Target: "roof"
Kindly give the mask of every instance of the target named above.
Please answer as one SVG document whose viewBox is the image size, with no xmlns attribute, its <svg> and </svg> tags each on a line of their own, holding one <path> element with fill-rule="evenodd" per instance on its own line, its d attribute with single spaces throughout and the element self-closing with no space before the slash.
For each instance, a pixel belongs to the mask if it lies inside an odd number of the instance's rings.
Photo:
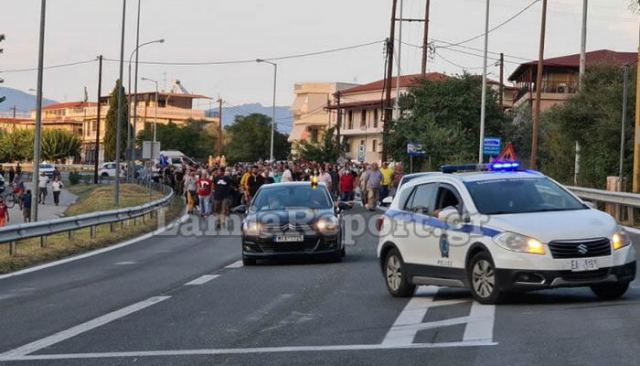
<svg viewBox="0 0 640 366">
<path fill-rule="evenodd" d="M 13 123 L 17 124 L 24 123 L 33 122 L 33 120 L 28 118 L 18 118 L 4 117 L 0 117 L 0 123 Z"/>
<path fill-rule="evenodd" d="M 159 92 L 158 94 L 159 96 L 174 97 L 178 97 L 194 99 L 213 99 L 205 95 L 197 94 L 178 93 L 164 92 Z M 149 91 L 145 92 L 126 94 L 126 96 L 132 95 L 131 96 L 135 95 L 139 96 L 144 95 L 148 95 L 155 96 L 155 91 Z M 106 96 L 101 96 L 100 100 L 107 100 L 111 95 L 104 95 Z"/>
<path fill-rule="evenodd" d="M 68 102 L 51 104 L 42 108 L 42 110 L 62 109 L 71 108 L 80 108 L 96 106 L 98 104 L 94 102 L 75 101 L 73 102 Z"/>
<path fill-rule="evenodd" d="M 605 49 L 593 51 L 586 52 L 586 65 L 609 64 L 615 65 L 634 64 L 638 61 L 638 52 L 619 52 Z M 542 64 L 546 67 L 556 67 L 573 68 L 578 69 L 580 61 L 580 53 L 570 55 L 544 59 Z M 524 63 L 519 65 L 513 73 L 509 76 L 508 80 L 514 80 L 527 70 L 531 68 L 536 69 L 538 61 L 537 60 Z"/>
<path fill-rule="evenodd" d="M 439 81 L 447 78 L 448 77 L 444 74 L 436 72 L 426 73 L 426 78 L 421 74 L 402 75 L 400 78 L 400 87 L 410 87 L 418 85 L 422 80 Z M 382 90 L 386 81 L 382 79 L 373 82 L 346 89 L 341 91 L 341 94 L 348 94 L 359 93 Z M 391 83 L 391 88 L 396 88 L 397 82 L 397 77 L 393 77 Z"/>
</svg>

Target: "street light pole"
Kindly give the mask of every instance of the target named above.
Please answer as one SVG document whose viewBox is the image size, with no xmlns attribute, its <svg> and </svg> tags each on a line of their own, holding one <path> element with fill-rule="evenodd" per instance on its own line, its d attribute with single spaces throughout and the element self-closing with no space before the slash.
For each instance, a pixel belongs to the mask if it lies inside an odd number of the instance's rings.
<svg viewBox="0 0 640 366">
<path fill-rule="evenodd" d="M 126 0 L 123 0 L 121 35 L 120 55 L 119 74 L 118 95 L 117 121 L 116 132 L 116 149 L 115 153 L 116 173 L 114 196 L 114 203 L 115 207 L 119 207 L 120 201 L 119 188 L 120 190 L 120 155 L 122 120 L 122 110 L 124 102 L 123 99 L 123 72 L 124 50 L 125 27 L 126 13 Z"/>
<path fill-rule="evenodd" d="M 133 146 L 135 139 L 137 110 L 136 112 L 137 102 L 137 87 L 138 51 L 144 46 L 155 43 L 164 43 L 164 38 L 152 41 L 146 42 L 137 46 L 130 55 L 128 66 L 128 96 L 129 94 L 128 103 L 128 121 L 127 126 L 128 130 L 127 139 L 127 180 L 129 180 L 133 173 L 132 164 L 134 147 Z M 130 122 L 131 108 L 131 66 L 133 62 L 133 56 L 136 55 L 136 73 L 135 90 L 133 94 L 134 106 L 134 117 L 133 128 Z"/>
<path fill-rule="evenodd" d="M 31 222 L 35 222 L 38 220 L 39 176 L 39 170 L 41 147 L 42 108 L 43 69 L 44 47 L 45 24 L 46 8 L 46 0 L 41 0 L 40 30 L 39 37 L 39 52 L 38 61 L 37 84 L 36 107 L 35 132 L 34 147 L 32 186 L 33 191 L 38 197 L 32 197 L 31 208 Z"/>
<path fill-rule="evenodd" d="M 272 116 L 271 132 L 270 143 L 270 161 L 274 161 L 274 135 L 276 120 L 276 94 L 277 72 L 277 64 L 272 62 L 261 59 L 256 59 L 256 62 L 261 63 L 266 63 L 270 64 L 274 66 L 273 90 Z"/>
<path fill-rule="evenodd" d="M 484 44 L 483 67 L 482 81 L 481 100 L 481 118 L 480 122 L 479 145 L 479 155 L 478 160 L 479 164 L 483 164 L 483 153 L 484 137 L 485 125 L 486 111 L 487 77 L 488 49 L 489 18 L 490 0 L 486 1 L 485 23 Z"/>
<path fill-rule="evenodd" d="M 151 82 L 155 84 L 155 104 L 154 113 L 155 115 L 153 125 L 153 140 L 151 148 L 151 160 L 155 159 L 154 158 L 154 151 L 155 145 L 157 141 L 157 130 L 158 108 L 158 93 L 159 95 L 158 86 L 158 81 L 151 79 L 143 77 L 140 79 L 143 81 L 147 81 Z"/>
</svg>

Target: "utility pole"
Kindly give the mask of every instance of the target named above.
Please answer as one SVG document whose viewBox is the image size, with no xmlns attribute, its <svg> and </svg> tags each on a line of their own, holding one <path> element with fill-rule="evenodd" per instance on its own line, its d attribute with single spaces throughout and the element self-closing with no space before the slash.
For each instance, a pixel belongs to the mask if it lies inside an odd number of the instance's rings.
<svg viewBox="0 0 640 366">
<path fill-rule="evenodd" d="M 217 156 L 220 157 L 222 156 L 223 146 L 223 139 L 222 118 L 222 105 L 223 101 L 220 97 L 217 101 L 218 103 L 218 116 L 219 120 L 218 129 L 218 145 L 216 151 L 217 149 Z"/>
<path fill-rule="evenodd" d="M 400 0 L 399 14 L 398 35 L 397 66 L 396 91 L 396 95 L 394 105 L 395 118 L 399 119 L 400 117 L 399 99 L 400 99 L 401 73 L 402 73 L 401 66 L 402 31 L 403 21 L 403 0 Z"/>
<path fill-rule="evenodd" d="M 623 93 L 621 125 L 620 138 L 620 146 L 619 167 L 618 186 L 618 190 L 622 192 L 623 190 L 623 178 L 624 156 L 625 129 L 627 112 L 627 101 L 628 79 L 628 73 L 629 65 L 624 65 Z"/>
<path fill-rule="evenodd" d="M 540 122 L 540 116 L 542 84 L 542 80 L 544 64 L 543 60 L 544 58 L 544 49 L 546 25 L 547 0 L 543 0 L 542 9 L 542 14 L 540 35 L 539 54 L 537 69 L 537 74 L 535 87 L 536 89 L 536 94 L 533 115 L 532 137 L 531 158 L 530 165 L 531 169 L 537 169 L 538 134 Z"/>
<path fill-rule="evenodd" d="M 134 88 L 133 119 L 132 134 L 131 138 L 130 151 L 130 163 L 135 160 L 135 145 L 137 122 L 137 107 L 138 97 L 137 93 L 138 75 L 138 65 L 140 42 L 139 44 L 140 26 L 141 0 L 138 0 L 137 13 L 136 38 L 135 59 L 135 73 Z M 131 166 L 128 171 L 128 177 L 133 178 L 134 172 L 134 168 L 135 167 Z M 131 109 L 131 103 L 127 106 Z M 131 93 L 130 87 L 128 92 Z M 129 63 L 129 69 L 131 64 Z"/>
<path fill-rule="evenodd" d="M 391 83 L 393 75 L 393 61 L 395 30 L 397 0 L 392 0 L 392 7 L 390 27 L 390 35 L 387 41 L 387 46 L 386 50 L 387 54 L 387 68 L 385 78 L 385 99 L 383 107 L 383 140 L 382 159 L 383 161 L 387 160 L 387 148 L 386 137 L 391 126 L 392 116 L 391 93 Z"/>
<path fill-rule="evenodd" d="M 336 105 L 337 107 L 336 112 L 337 116 L 336 125 L 337 147 L 340 156 L 342 155 L 341 134 L 342 115 L 341 106 L 341 93 L 342 92 L 338 91 L 335 93 L 336 101 Z"/>
<path fill-rule="evenodd" d="M 483 67 L 482 81 L 481 100 L 481 118 L 480 122 L 479 145 L 479 153 L 478 160 L 479 164 L 482 164 L 484 155 L 483 151 L 486 111 L 487 77 L 488 49 L 489 22 L 490 0 L 486 0 L 485 23 L 484 44 Z"/>
<path fill-rule="evenodd" d="M 636 64 L 636 101 L 635 124 L 634 146 L 633 175 L 633 184 L 632 191 L 636 193 L 640 192 L 640 26 L 639 28 L 639 36 L 638 57 L 638 61 Z"/>
<path fill-rule="evenodd" d="M 423 77 L 426 77 L 427 68 L 428 50 L 428 40 L 429 22 L 430 0 L 426 0 L 426 5 L 424 23 L 424 33 L 422 59 L 422 73 Z"/>
<path fill-rule="evenodd" d="M 586 65 L 586 44 L 587 22 L 587 18 L 588 0 L 583 0 L 582 18 L 581 41 L 580 57 L 579 66 L 579 87 L 583 86 L 582 85 L 583 79 L 585 73 Z"/>
<path fill-rule="evenodd" d="M 46 10 L 46 0 L 41 0 L 40 28 L 39 39 L 39 51 L 38 62 L 37 81 L 36 104 L 35 129 L 34 144 L 33 170 L 32 183 L 32 188 L 37 197 L 32 197 L 31 208 L 31 222 L 36 222 L 38 219 L 39 177 L 39 169 L 41 149 L 42 108 L 43 90 L 43 73 L 44 51 L 45 22 Z"/>
<path fill-rule="evenodd" d="M 99 62 L 98 73 L 98 79 L 97 102 L 97 107 L 96 130 L 95 146 L 94 163 L 94 184 L 98 184 L 99 180 L 98 172 L 99 170 L 99 161 L 100 139 L 100 128 L 101 108 L 100 99 L 101 95 L 102 73 L 102 66 L 103 56 L 99 54 L 98 58 Z"/>
<path fill-rule="evenodd" d="M 499 98 L 500 108 L 504 108 L 503 102 L 504 90 L 504 54 L 500 52 L 499 68 L 500 66 L 500 77 L 499 94 Z"/>
<path fill-rule="evenodd" d="M 120 155 L 122 120 L 122 110 L 124 102 L 123 83 L 123 72 L 124 50 L 125 27 L 126 13 L 126 0 L 123 0 L 122 24 L 121 29 L 120 62 L 119 69 L 118 100 L 116 136 L 116 149 L 115 153 L 116 173 L 114 196 L 114 203 L 115 207 L 119 207 L 120 202 L 119 198 L 120 168 Z"/>
</svg>

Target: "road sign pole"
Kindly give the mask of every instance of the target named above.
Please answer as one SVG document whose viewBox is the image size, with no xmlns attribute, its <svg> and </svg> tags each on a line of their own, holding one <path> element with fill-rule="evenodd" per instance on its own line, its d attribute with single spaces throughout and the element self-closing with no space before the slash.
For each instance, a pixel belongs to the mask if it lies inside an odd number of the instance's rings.
<svg viewBox="0 0 640 366">
<path fill-rule="evenodd" d="M 410 173 L 413 173 L 413 155 L 410 155 Z"/>
</svg>

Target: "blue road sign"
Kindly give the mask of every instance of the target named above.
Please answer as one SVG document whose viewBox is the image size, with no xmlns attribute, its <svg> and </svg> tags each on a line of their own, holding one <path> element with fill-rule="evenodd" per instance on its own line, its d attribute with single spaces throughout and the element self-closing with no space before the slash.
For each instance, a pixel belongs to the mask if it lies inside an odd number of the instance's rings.
<svg viewBox="0 0 640 366">
<path fill-rule="evenodd" d="M 501 138 L 497 137 L 486 137 L 484 138 L 483 149 L 483 154 L 486 155 L 499 155 L 501 151 Z"/>
<path fill-rule="evenodd" d="M 408 155 L 414 157 L 424 156 L 427 154 L 426 153 L 423 148 L 423 145 L 419 143 L 409 142 L 407 145 L 407 151 Z"/>
</svg>

